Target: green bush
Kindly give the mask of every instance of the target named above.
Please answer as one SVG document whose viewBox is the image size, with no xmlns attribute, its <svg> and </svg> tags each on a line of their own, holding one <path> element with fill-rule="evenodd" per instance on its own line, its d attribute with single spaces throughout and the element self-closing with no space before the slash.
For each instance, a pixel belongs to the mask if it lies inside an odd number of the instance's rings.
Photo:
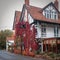
<svg viewBox="0 0 60 60">
<path fill-rule="evenodd" d="M 57 57 L 60 57 L 60 52 L 58 55 L 57 53 Z"/>
<path fill-rule="evenodd" d="M 46 54 L 52 58 L 53 58 L 57 55 L 55 53 L 51 52 L 50 52 Z"/>
<path fill-rule="evenodd" d="M 36 50 L 38 51 L 35 51 L 35 54 L 40 54 L 40 50 Z"/>
</svg>

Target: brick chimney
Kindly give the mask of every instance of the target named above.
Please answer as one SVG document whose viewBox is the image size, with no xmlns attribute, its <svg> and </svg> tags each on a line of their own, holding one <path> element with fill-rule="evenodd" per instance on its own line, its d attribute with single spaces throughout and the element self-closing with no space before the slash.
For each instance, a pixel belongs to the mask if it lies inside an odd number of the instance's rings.
<svg viewBox="0 0 60 60">
<path fill-rule="evenodd" d="M 29 5 L 29 0 L 25 0 L 25 4 L 28 5 Z"/>
<path fill-rule="evenodd" d="M 54 3 L 55 6 L 58 10 L 59 8 L 59 4 L 58 0 L 55 0 Z"/>
</svg>

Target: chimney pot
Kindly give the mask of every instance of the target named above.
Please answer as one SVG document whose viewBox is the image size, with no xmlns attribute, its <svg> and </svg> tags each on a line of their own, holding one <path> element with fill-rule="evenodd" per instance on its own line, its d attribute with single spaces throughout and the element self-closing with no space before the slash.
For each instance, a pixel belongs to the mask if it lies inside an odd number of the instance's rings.
<svg viewBox="0 0 60 60">
<path fill-rule="evenodd" d="M 25 0 L 25 4 L 28 5 L 29 5 L 29 0 Z"/>
<path fill-rule="evenodd" d="M 54 3 L 55 6 L 58 10 L 59 8 L 59 4 L 58 0 L 55 0 Z"/>
</svg>

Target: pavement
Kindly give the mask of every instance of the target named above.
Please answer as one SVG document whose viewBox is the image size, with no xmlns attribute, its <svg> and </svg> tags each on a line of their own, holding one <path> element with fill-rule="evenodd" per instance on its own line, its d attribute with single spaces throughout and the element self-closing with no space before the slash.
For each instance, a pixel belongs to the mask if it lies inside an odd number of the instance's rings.
<svg viewBox="0 0 60 60">
<path fill-rule="evenodd" d="M 45 60 L 41 58 L 35 58 L 27 56 L 20 55 L 8 52 L 4 50 L 0 50 L 0 60 Z"/>
</svg>

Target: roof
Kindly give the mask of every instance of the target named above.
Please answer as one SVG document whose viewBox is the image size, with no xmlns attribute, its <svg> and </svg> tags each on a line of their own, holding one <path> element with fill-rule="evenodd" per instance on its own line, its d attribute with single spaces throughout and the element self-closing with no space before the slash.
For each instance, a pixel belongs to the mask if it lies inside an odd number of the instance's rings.
<svg viewBox="0 0 60 60">
<path fill-rule="evenodd" d="M 10 41 L 8 40 L 13 41 L 15 40 L 15 37 L 7 37 L 7 41 Z"/>
<path fill-rule="evenodd" d="M 58 18 L 58 20 L 49 19 L 47 18 L 42 14 L 43 8 L 40 8 L 32 6 L 28 5 L 30 6 L 26 5 L 26 7 L 28 11 L 33 18 L 33 19 L 46 22 L 55 23 L 60 24 L 60 18 Z M 60 13 L 59 12 L 59 14 L 60 14 Z M 60 16 L 59 15 L 59 17 L 60 17 Z"/>
<path fill-rule="evenodd" d="M 14 21 L 13 26 L 13 31 L 15 29 L 15 25 L 19 22 L 21 14 L 21 12 L 19 11 L 15 11 Z"/>
<path fill-rule="evenodd" d="M 35 20 L 43 21 L 44 22 L 53 23 L 60 24 L 60 13 L 57 8 L 56 8 L 52 2 L 50 3 L 46 6 L 43 8 L 41 8 L 37 7 L 24 4 L 23 7 L 25 7 L 27 10 L 29 14 L 30 12 L 30 14 L 33 18 Z M 44 9 L 50 5 L 51 3 L 56 10 L 57 10 L 58 14 L 58 20 L 49 19 L 45 17 L 42 13 Z M 13 30 L 15 30 L 15 26 L 19 21 L 22 13 L 19 11 L 15 11 L 15 14 L 13 26 Z"/>
</svg>

